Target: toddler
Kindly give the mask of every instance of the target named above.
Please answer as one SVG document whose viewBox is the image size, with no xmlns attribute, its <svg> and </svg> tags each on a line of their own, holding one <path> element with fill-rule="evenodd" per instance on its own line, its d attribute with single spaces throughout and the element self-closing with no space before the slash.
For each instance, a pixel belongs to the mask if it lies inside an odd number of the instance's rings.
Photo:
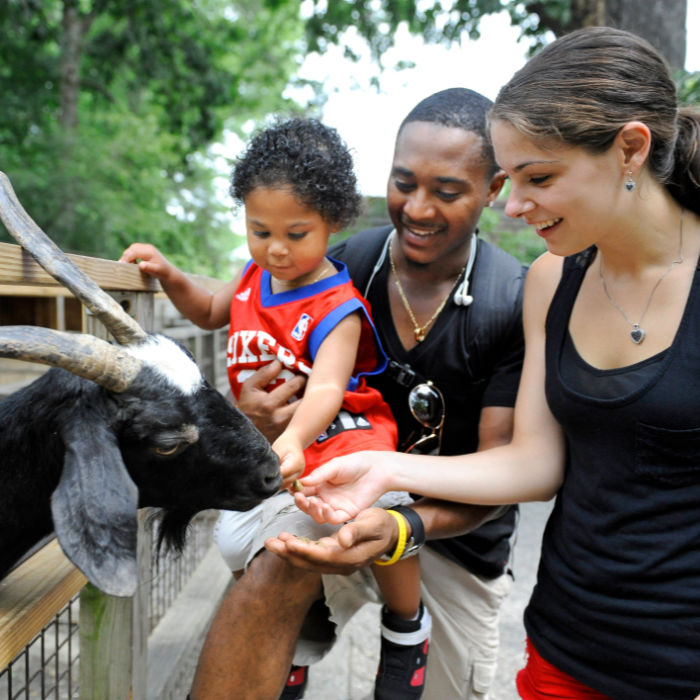
<svg viewBox="0 0 700 700">
<path fill-rule="evenodd" d="M 234 168 L 230 190 L 234 200 L 244 206 L 248 247 L 252 258 L 234 280 L 213 294 L 195 284 L 151 245 L 136 242 L 124 251 L 121 261 L 138 263 L 141 270 L 157 278 L 178 310 L 193 323 L 209 330 L 229 324 L 227 371 L 233 396 L 238 399 L 244 380 L 265 364 L 278 359 L 283 369 L 266 389 L 271 390 L 300 373 L 308 379 L 289 424 L 272 446 L 280 458 L 284 491 L 249 512 L 222 511 L 215 533 L 220 552 L 237 577 L 264 545 L 264 532 L 299 532 L 306 515 L 298 511 L 288 490 L 296 480 L 333 457 L 360 450 L 396 450 L 397 432 L 391 411 L 377 390 L 366 384 L 365 375 L 381 372 L 387 363 L 371 320 L 369 306 L 354 287 L 344 265 L 325 256 L 330 235 L 348 225 L 359 213 L 361 198 L 357 191 L 352 158 L 336 131 L 312 119 L 293 118 L 279 122 L 255 135 Z M 375 687 L 375 700 L 408 700 L 422 696 L 431 617 L 420 601 L 420 575 L 418 557 L 402 558 L 408 527 L 413 538 L 425 537 L 411 528 L 421 521 L 401 506 L 412 501 L 406 493 L 385 494 L 377 505 L 391 508 L 400 531 L 397 549 L 371 567 L 383 598 L 381 660 Z M 301 699 L 307 678 L 306 667 L 293 666 L 280 700 Z"/>
</svg>

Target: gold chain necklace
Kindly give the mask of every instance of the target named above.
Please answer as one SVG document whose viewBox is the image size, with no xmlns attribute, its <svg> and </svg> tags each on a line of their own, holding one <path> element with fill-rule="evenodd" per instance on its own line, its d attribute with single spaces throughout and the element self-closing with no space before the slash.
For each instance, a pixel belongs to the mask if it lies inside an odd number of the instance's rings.
<svg viewBox="0 0 700 700">
<path fill-rule="evenodd" d="M 406 296 L 398 276 L 395 265 L 392 249 L 393 239 L 389 246 L 389 258 L 392 271 L 394 275 L 396 286 L 403 304 L 407 312 L 412 323 L 415 340 L 419 343 L 425 340 L 427 330 L 433 323 L 445 306 L 459 280 L 466 269 L 466 263 L 455 280 L 450 290 L 431 317 L 426 323 L 421 326 L 419 325 Z"/>
<path fill-rule="evenodd" d="M 310 282 L 302 286 L 307 286 L 311 284 L 314 284 L 319 281 L 331 270 L 332 270 L 334 274 L 337 272 L 334 265 L 325 257 L 322 271 Z"/>
<path fill-rule="evenodd" d="M 288 281 L 274 279 L 282 289 L 281 291 L 285 291 L 299 288 L 299 286 L 309 286 L 319 281 L 332 269 L 335 275 L 337 271 L 334 265 L 325 257 L 324 260 L 321 273 L 316 276 L 312 281 L 304 283 L 303 285 L 294 284 L 293 280 L 291 285 Z"/>
<path fill-rule="evenodd" d="M 653 297 L 660 284 L 676 265 L 680 264 L 684 261 L 683 254 L 683 219 L 684 209 L 681 209 L 679 232 L 679 250 L 678 257 L 670 263 L 670 265 L 657 281 L 652 289 L 645 306 L 637 323 L 633 322 L 622 308 L 617 304 L 609 293 L 603 273 L 603 259 L 601 255 L 599 266 L 599 275 L 602 283 L 603 289 L 610 303 L 617 309 L 632 328 L 630 332 L 630 337 L 635 344 L 640 344 L 644 340 L 646 333 L 641 326 L 642 321 L 651 303 Z"/>
</svg>

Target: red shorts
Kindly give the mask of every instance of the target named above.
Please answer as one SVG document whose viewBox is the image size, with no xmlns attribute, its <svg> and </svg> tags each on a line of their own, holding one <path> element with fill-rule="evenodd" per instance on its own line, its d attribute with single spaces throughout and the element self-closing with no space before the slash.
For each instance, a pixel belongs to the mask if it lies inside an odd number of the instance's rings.
<svg viewBox="0 0 700 700">
<path fill-rule="evenodd" d="M 398 436 L 398 429 L 390 409 L 387 404 L 383 402 L 371 407 L 371 411 L 354 413 L 342 409 L 326 432 L 304 450 L 305 466 L 303 476 L 307 475 L 319 466 L 336 457 L 364 450 L 396 451 Z"/>
<path fill-rule="evenodd" d="M 608 697 L 584 685 L 567 674 L 561 671 L 541 657 L 528 638 L 527 641 L 527 664 L 516 676 L 516 684 L 520 697 L 526 700 L 612 700 Z"/>
</svg>

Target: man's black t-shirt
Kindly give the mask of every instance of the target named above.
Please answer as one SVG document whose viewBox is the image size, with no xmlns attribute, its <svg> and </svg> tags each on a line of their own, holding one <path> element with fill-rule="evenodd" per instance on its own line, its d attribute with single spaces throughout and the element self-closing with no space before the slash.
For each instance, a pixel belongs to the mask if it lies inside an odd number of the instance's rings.
<svg viewBox="0 0 700 700">
<path fill-rule="evenodd" d="M 352 279 L 371 304 L 373 319 L 390 364 L 387 371 L 378 376 L 368 378 L 368 382 L 379 389 L 393 411 L 399 430 L 399 445 L 406 444 L 419 426 L 408 409 L 408 393 L 411 387 L 429 379 L 439 388 L 445 398 L 446 414 L 440 453 L 450 455 L 474 452 L 478 446 L 478 426 L 482 406 L 514 406 L 522 363 L 524 345 L 522 329 L 522 289 L 525 271 L 516 259 L 477 237 L 478 245 L 470 282 L 470 294 L 475 298 L 471 306 L 458 306 L 450 300 L 430 328 L 424 341 L 408 351 L 403 347 L 394 327 L 386 291 L 389 266 L 384 244 L 392 231 L 391 225 L 360 232 L 330 248 L 329 255 L 346 263 Z M 489 579 L 503 574 L 510 552 L 510 540 L 515 524 L 517 507 L 511 507 L 504 515 L 463 536 L 428 542 L 429 546 L 478 575 Z"/>
</svg>

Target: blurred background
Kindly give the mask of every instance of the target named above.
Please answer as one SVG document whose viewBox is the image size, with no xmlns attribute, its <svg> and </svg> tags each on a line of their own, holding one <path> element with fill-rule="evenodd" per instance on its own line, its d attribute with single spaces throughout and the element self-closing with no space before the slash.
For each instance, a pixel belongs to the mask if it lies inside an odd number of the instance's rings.
<svg viewBox="0 0 700 700">
<path fill-rule="evenodd" d="M 8 174 L 23 205 L 64 250 L 115 259 L 131 241 L 152 241 L 185 270 L 228 279 L 246 257 L 243 225 L 227 193 L 227 179 L 233 160 L 250 133 L 276 114 L 308 113 L 337 128 L 354 152 L 360 185 L 367 199 L 365 216 L 352 229 L 386 221 L 383 197 L 397 126 L 413 104 L 436 90 L 457 86 L 471 87 L 492 98 L 528 55 L 557 36 L 583 25 L 610 24 L 640 33 L 662 51 L 674 70 L 683 102 L 700 102 L 700 0 L 302 0 L 4 0 L 0 5 L 0 169 Z M 544 248 L 534 233 L 507 221 L 498 207 L 485 212 L 481 233 L 528 263 Z M 0 241 L 11 239 L 0 229 Z"/>
</svg>

